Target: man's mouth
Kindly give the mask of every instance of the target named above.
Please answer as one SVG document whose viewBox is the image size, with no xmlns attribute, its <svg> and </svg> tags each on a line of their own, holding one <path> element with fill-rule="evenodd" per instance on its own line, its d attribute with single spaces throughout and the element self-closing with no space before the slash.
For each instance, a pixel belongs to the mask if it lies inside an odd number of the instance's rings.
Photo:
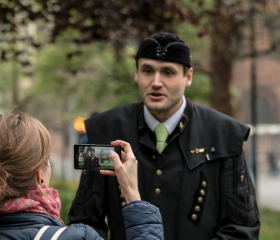
<svg viewBox="0 0 280 240">
<path fill-rule="evenodd" d="M 149 95 L 151 99 L 158 100 L 162 99 L 164 96 L 163 94 L 155 92 L 151 93 Z"/>
<path fill-rule="evenodd" d="M 162 96 L 162 94 L 158 93 L 152 93 L 153 96 Z"/>
</svg>

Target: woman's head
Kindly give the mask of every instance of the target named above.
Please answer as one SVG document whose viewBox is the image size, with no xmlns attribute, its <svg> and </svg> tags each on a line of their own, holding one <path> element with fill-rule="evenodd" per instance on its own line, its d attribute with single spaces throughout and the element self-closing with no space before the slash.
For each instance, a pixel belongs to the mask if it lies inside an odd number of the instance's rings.
<svg viewBox="0 0 280 240">
<path fill-rule="evenodd" d="M 28 191 L 30 187 L 35 186 L 39 187 L 42 176 L 50 177 L 50 171 L 49 160 L 51 145 L 51 138 L 46 128 L 36 119 L 24 113 L 21 112 L 17 113 L 8 113 L 0 114 L 0 203 L 3 199 L 18 196 Z M 44 179 L 44 184 L 48 183 L 50 179 Z"/>
</svg>

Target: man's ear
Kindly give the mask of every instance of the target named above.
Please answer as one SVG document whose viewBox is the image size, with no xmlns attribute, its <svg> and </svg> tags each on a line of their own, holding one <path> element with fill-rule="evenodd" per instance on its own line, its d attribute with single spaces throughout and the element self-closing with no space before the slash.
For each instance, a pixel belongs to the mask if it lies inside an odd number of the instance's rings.
<svg viewBox="0 0 280 240">
<path fill-rule="evenodd" d="M 135 78 L 134 79 L 137 84 L 138 82 L 138 72 L 137 71 L 139 70 L 136 70 L 135 74 Z"/>
<path fill-rule="evenodd" d="M 36 173 L 36 179 L 38 184 L 40 185 L 41 183 L 42 175 L 42 171 L 40 168 Z"/>
<path fill-rule="evenodd" d="M 185 87 L 189 87 L 192 83 L 193 68 L 190 68 L 186 74 L 185 77 Z"/>
</svg>

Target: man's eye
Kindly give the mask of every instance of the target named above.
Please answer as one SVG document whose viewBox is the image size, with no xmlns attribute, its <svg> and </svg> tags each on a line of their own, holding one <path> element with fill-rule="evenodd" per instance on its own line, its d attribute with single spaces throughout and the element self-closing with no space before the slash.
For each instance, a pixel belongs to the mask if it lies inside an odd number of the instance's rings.
<svg viewBox="0 0 280 240">
<path fill-rule="evenodd" d="M 173 73 L 170 71 L 165 71 L 166 76 L 167 75 L 171 75 Z"/>
<path fill-rule="evenodd" d="M 152 72 L 151 69 L 145 69 L 143 70 L 145 73 L 149 73 L 148 74 Z"/>
</svg>

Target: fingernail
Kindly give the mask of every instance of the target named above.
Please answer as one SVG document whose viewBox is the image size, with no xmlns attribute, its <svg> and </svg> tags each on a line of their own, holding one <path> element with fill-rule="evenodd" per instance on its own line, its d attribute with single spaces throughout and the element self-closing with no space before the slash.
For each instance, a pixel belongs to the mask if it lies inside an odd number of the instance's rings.
<svg viewBox="0 0 280 240">
<path fill-rule="evenodd" d="M 110 155 L 114 153 L 113 149 L 112 151 L 111 149 L 109 152 Z"/>
</svg>

